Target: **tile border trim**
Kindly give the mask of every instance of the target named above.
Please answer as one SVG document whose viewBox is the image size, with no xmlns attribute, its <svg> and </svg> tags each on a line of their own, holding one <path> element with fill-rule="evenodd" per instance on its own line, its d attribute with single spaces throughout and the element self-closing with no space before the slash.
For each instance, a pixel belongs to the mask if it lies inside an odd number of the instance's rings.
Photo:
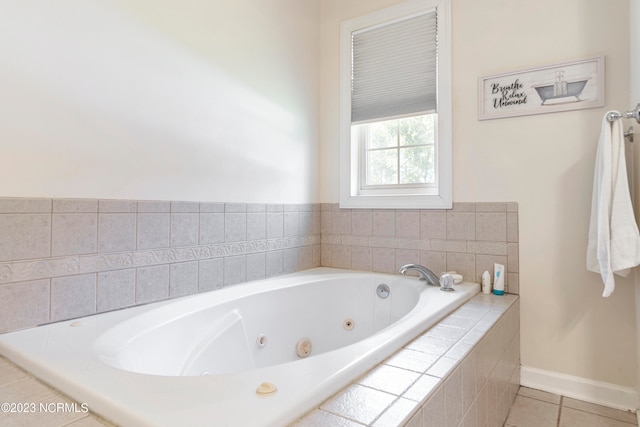
<svg viewBox="0 0 640 427">
<path fill-rule="evenodd" d="M 11 262 L 0 263 L 0 285 L 5 284 L 72 275 L 102 272 L 130 268 L 151 266 L 182 262 L 219 258 L 229 256 L 237 256 L 250 254 L 319 245 L 320 241 L 320 235 L 311 235 L 229 243 L 135 251 L 101 254 L 81 255 Z"/>
</svg>

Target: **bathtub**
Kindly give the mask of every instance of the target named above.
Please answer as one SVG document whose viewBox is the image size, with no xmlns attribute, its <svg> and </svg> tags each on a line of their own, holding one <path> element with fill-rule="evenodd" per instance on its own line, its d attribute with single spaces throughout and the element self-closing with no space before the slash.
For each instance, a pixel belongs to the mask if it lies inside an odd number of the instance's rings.
<svg viewBox="0 0 640 427">
<path fill-rule="evenodd" d="M 324 268 L 317 268 L 299 273 L 237 285 L 220 290 L 0 335 L 0 353 L 107 419 L 124 426 L 284 426 L 310 410 L 396 351 L 478 292 L 480 285 L 469 283 L 456 284 L 456 292 L 442 292 L 436 287 L 427 286 L 416 278 Z"/>
</svg>

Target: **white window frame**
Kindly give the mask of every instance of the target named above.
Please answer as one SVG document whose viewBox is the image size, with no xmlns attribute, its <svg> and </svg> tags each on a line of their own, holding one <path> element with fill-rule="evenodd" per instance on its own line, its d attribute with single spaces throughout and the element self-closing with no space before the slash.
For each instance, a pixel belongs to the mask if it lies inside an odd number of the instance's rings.
<svg viewBox="0 0 640 427">
<path fill-rule="evenodd" d="M 341 24 L 340 45 L 340 206 L 344 208 L 368 208 L 447 209 L 452 207 L 452 151 L 451 30 L 450 0 L 409 0 L 401 4 L 346 21 Z M 398 192 L 391 189 L 361 189 L 362 171 L 360 165 L 361 153 L 357 132 L 352 131 L 351 114 L 351 38 L 353 32 L 425 12 L 437 7 L 438 55 L 438 83 L 437 139 L 435 151 L 436 163 L 436 186 L 398 186 Z"/>
</svg>

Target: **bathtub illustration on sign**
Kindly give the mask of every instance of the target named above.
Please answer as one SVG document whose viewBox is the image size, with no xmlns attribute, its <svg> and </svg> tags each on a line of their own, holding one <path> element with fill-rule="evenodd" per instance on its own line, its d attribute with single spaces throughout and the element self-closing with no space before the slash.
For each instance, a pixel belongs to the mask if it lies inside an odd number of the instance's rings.
<svg viewBox="0 0 640 427">
<path fill-rule="evenodd" d="M 543 84 L 531 86 L 535 89 L 541 100 L 541 105 L 545 105 L 546 101 L 564 98 L 575 98 L 574 100 L 570 99 L 564 101 L 568 102 L 577 102 L 581 101 L 580 97 L 590 77 L 569 81 L 564 80 L 564 71 L 557 71 L 555 82 L 552 84 Z"/>
</svg>

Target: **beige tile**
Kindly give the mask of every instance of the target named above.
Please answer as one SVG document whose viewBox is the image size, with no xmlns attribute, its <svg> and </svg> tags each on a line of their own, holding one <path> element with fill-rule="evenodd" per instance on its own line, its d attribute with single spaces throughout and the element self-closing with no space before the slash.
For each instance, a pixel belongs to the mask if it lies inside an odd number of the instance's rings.
<svg viewBox="0 0 640 427">
<path fill-rule="evenodd" d="M 463 278 L 473 281 L 476 276 L 476 254 L 454 253 L 447 253 L 447 258 L 446 271 L 455 271 L 459 274 L 462 274 Z"/>
<path fill-rule="evenodd" d="M 446 239 L 446 212 L 442 211 L 436 211 L 432 212 L 428 211 L 422 211 L 420 214 L 420 235 L 422 239 Z"/>
<path fill-rule="evenodd" d="M 351 268 L 356 270 L 371 271 L 372 267 L 372 249 L 368 247 L 361 247 L 355 246 L 351 248 Z"/>
<path fill-rule="evenodd" d="M 247 240 L 262 240 L 266 238 L 266 215 L 265 211 L 260 213 L 247 213 Z M 301 230 L 304 227 L 309 227 L 309 225 L 303 225 L 301 220 Z M 200 228 L 202 231 L 202 213 L 201 216 L 201 221 Z M 307 234 L 306 232 L 303 234 Z"/>
<path fill-rule="evenodd" d="M 372 214 L 371 210 L 353 210 L 351 214 L 351 232 L 353 235 L 368 236 L 372 235 Z"/>
<path fill-rule="evenodd" d="M 19 381 L 23 381 L 29 378 L 29 374 L 19 368 L 11 363 L 7 363 L 9 364 L 0 365 L 0 385 L 12 385 Z M 4 389 L 3 391 L 8 391 L 8 389 Z"/>
<path fill-rule="evenodd" d="M 351 268 L 351 246 L 333 245 L 331 255 L 331 266 L 337 268 L 344 268 L 348 269 Z"/>
<path fill-rule="evenodd" d="M 136 304 L 148 303 L 163 300 L 169 298 L 169 265 L 161 265 L 157 266 L 138 268 L 136 272 Z"/>
<path fill-rule="evenodd" d="M 19 198 L 0 198 L 0 214 L 19 213 L 50 213 L 52 209 L 52 199 L 41 199 Z"/>
<path fill-rule="evenodd" d="M 396 213 L 395 225 L 396 229 L 395 233 L 396 237 L 413 238 L 418 238 L 420 235 L 420 212 L 416 210 L 407 211 L 399 210 Z"/>
<path fill-rule="evenodd" d="M 395 211 L 391 210 L 373 210 L 372 227 L 372 233 L 374 236 L 389 237 L 395 236 Z"/>
<path fill-rule="evenodd" d="M 477 395 L 476 379 L 477 375 L 476 362 L 475 354 L 471 353 L 462 362 L 461 366 L 462 378 L 462 404 L 464 409 L 470 408 Z"/>
<path fill-rule="evenodd" d="M 560 406 L 538 400 L 529 398 L 522 396 L 517 396 L 512 406 L 506 422 L 509 425 L 520 427 L 556 427 Z"/>
<path fill-rule="evenodd" d="M 52 207 L 54 213 L 98 213 L 98 200 L 92 199 L 53 199 L 53 209 Z"/>
<path fill-rule="evenodd" d="M 232 212 L 230 213 L 225 213 L 225 221 L 224 230 L 225 242 L 234 242 L 245 241 L 247 236 L 246 231 L 247 213 L 236 213 Z M 196 231 L 198 227 L 197 223 L 193 225 Z M 286 234 L 286 226 L 285 228 L 285 236 Z"/>
<path fill-rule="evenodd" d="M 440 356 L 444 355 L 456 342 L 446 339 L 424 335 L 422 335 L 407 345 L 407 348 L 413 350 L 435 355 Z"/>
<path fill-rule="evenodd" d="M 364 425 L 322 410 L 316 410 L 311 412 L 299 420 L 289 425 L 289 427 L 324 427 L 328 426 L 337 427 L 356 427 Z"/>
<path fill-rule="evenodd" d="M 135 304 L 135 293 L 136 269 L 127 269 L 97 273 L 97 311 L 100 312 L 118 309 L 130 306 Z"/>
<path fill-rule="evenodd" d="M 447 271 L 447 255 L 445 252 L 425 251 L 420 251 L 420 264 L 425 265 L 437 274 Z"/>
<path fill-rule="evenodd" d="M 559 427 L 630 427 L 636 425 L 615 419 L 577 410 L 569 407 L 563 406 L 559 423 Z"/>
<path fill-rule="evenodd" d="M 476 212 L 507 212 L 507 203 L 482 202 L 478 202 L 476 205 Z"/>
<path fill-rule="evenodd" d="M 400 267 L 396 265 L 395 253 L 395 249 L 389 248 L 372 248 L 372 270 L 376 272 L 389 273 L 395 273 L 398 267 Z"/>
<path fill-rule="evenodd" d="M 444 390 L 441 385 L 432 395 L 422 409 L 423 427 L 441 427 L 446 426 L 446 422 L 444 400 Z"/>
<path fill-rule="evenodd" d="M 114 427 L 116 426 L 103 419 L 93 415 L 89 415 L 85 417 L 64 426 L 65 427 Z"/>
<path fill-rule="evenodd" d="M 459 361 L 457 360 L 445 357 L 442 357 L 429 369 L 425 372 L 429 375 L 442 378 L 446 378 L 450 373 L 454 371 L 459 364 Z"/>
<path fill-rule="evenodd" d="M 0 332 L 4 332 L 19 329 L 36 326 L 49 321 L 50 297 L 50 279 L 39 280 L 5 285 L 0 286 Z"/>
<path fill-rule="evenodd" d="M 507 238 L 507 226 L 506 213 L 482 212 L 478 212 L 476 215 L 476 240 L 483 241 L 506 242 Z"/>
<path fill-rule="evenodd" d="M 507 242 L 518 242 L 519 237 L 518 220 L 518 214 L 510 212 L 511 213 L 507 213 Z"/>
<path fill-rule="evenodd" d="M 453 209 L 450 211 L 446 211 L 449 212 L 475 212 L 476 210 L 476 203 L 462 202 L 454 202 L 453 205 Z"/>
<path fill-rule="evenodd" d="M 99 212 L 104 213 L 137 213 L 137 201 L 131 200 L 99 200 Z"/>
<path fill-rule="evenodd" d="M 137 249 L 142 250 L 148 249 L 169 248 L 170 228 L 170 213 L 139 213 L 137 217 Z M 201 244 L 205 244 L 209 242 L 201 242 Z M 220 241 L 224 241 L 221 237 Z"/>
<path fill-rule="evenodd" d="M 542 391 L 526 387 L 520 387 L 518 391 L 518 395 L 554 404 L 558 405 L 560 404 L 561 396 L 559 395 Z"/>
<path fill-rule="evenodd" d="M 27 377 L 22 380 L 10 384 L 0 385 L 0 401 L 5 402 L 12 402 L 16 403 L 21 402 L 37 402 L 53 396 L 57 394 L 55 390 L 49 387 L 32 377 Z"/>
<path fill-rule="evenodd" d="M 427 397 L 433 393 L 438 386 L 440 382 L 440 378 L 435 377 L 427 375 L 421 375 L 417 381 L 402 395 L 402 397 L 419 402 L 423 402 Z"/>
<path fill-rule="evenodd" d="M 102 253 L 107 252 L 112 252 L 131 251 L 136 249 L 136 225 L 137 217 L 135 213 L 100 213 L 98 220 L 98 251 Z"/>
<path fill-rule="evenodd" d="M 167 201 L 138 201 L 138 212 L 143 213 L 171 213 L 171 203 Z"/>
<path fill-rule="evenodd" d="M 51 249 L 51 214 L 0 214 L 0 252 L 0 261 L 6 261 L 49 257 Z"/>
<path fill-rule="evenodd" d="M 80 275 L 57 278 L 51 279 L 51 320 L 55 321 L 68 319 L 85 316 L 96 312 L 96 283 L 97 279 L 96 274 Z"/>
<path fill-rule="evenodd" d="M 396 396 L 356 384 L 349 387 L 322 405 L 320 409 L 366 424 L 370 424 L 381 414 L 396 400 Z"/>
<path fill-rule="evenodd" d="M 467 241 L 466 252 L 478 254 L 493 255 L 499 255 L 506 256 L 508 252 L 508 247 L 506 242 L 493 242 L 471 241 Z"/>
<path fill-rule="evenodd" d="M 507 291 L 510 293 L 515 294 L 519 294 L 519 273 L 507 273 Z"/>
<path fill-rule="evenodd" d="M 519 245 L 516 243 L 508 243 L 508 259 L 506 267 L 507 272 L 515 273 L 519 272 Z"/>
<path fill-rule="evenodd" d="M 476 240 L 476 214 L 472 212 L 452 212 L 447 212 L 447 231 L 446 238 L 449 240 Z"/>
<path fill-rule="evenodd" d="M 239 256 L 224 257 L 224 268 L 223 272 L 224 282 L 224 286 L 232 285 L 244 282 L 246 281 L 246 256 L 243 255 Z M 284 264 L 285 272 L 287 268 L 286 252 L 285 251 Z"/>
<path fill-rule="evenodd" d="M 283 251 L 270 251 L 265 254 L 265 271 L 266 277 L 272 277 L 277 276 L 282 274 L 283 270 Z M 325 245 L 322 245 L 322 249 L 325 249 Z M 330 265 L 323 262 L 322 265 Z M 323 260 L 325 255 L 323 253 Z"/>
<path fill-rule="evenodd" d="M 415 264 L 419 263 L 420 259 L 420 251 L 416 250 L 400 249 L 396 249 L 396 262 L 399 267 L 403 265 L 410 264 Z M 410 271 L 406 273 L 416 276 L 419 275 L 414 271 Z"/>
<path fill-rule="evenodd" d="M 371 425 L 374 427 L 393 427 L 402 426 L 412 415 L 417 408 L 416 402 L 401 398 L 399 398 Z"/>
<path fill-rule="evenodd" d="M 423 373 L 435 363 L 439 357 L 438 355 L 430 354 L 415 350 L 404 348 L 388 359 L 384 362 L 385 364 L 411 370 L 419 373 Z"/>
<path fill-rule="evenodd" d="M 285 211 L 283 216 L 284 224 L 283 222 L 284 230 L 283 228 L 284 237 L 291 237 L 296 236 L 300 234 L 300 213 L 297 211 L 293 212 L 289 212 Z"/>
<path fill-rule="evenodd" d="M 367 374 L 358 381 L 359 384 L 372 388 L 399 396 L 411 386 L 420 377 L 420 373 L 387 365 L 380 365 Z"/>
<path fill-rule="evenodd" d="M 198 289 L 200 292 L 223 288 L 223 258 L 216 258 L 214 259 L 207 259 L 198 261 L 199 266 L 198 281 Z M 282 261 L 280 258 L 280 271 L 282 268 Z"/>
<path fill-rule="evenodd" d="M 171 213 L 198 213 L 200 210 L 200 204 L 196 202 L 172 201 L 171 204 Z M 243 205 L 245 210 L 246 210 L 246 205 Z M 240 205 L 242 204 L 237 204 Z M 226 210 L 226 205 L 225 208 Z"/>
<path fill-rule="evenodd" d="M 225 211 L 225 207 L 224 203 L 223 203 L 204 202 L 206 203 L 200 203 L 200 213 L 224 213 Z M 265 206 L 265 212 L 266 210 L 266 204 Z"/>
<path fill-rule="evenodd" d="M 192 261 L 190 262 L 170 264 L 170 273 L 169 294 L 171 298 L 193 294 L 198 292 L 198 261 Z"/>
<path fill-rule="evenodd" d="M 335 235 L 347 235 L 351 234 L 351 210 L 345 209 L 339 209 L 337 210 L 333 210 L 331 214 L 331 233 Z"/>
<path fill-rule="evenodd" d="M 631 412 L 619 410 L 599 405 L 565 397 L 563 400 L 563 407 L 567 407 L 586 412 L 631 423 L 637 423 L 637 419 L 635 414 Z"/>
<path fill-rule="evenodd" d="M 199 213 L 171 213 L 170 238 L 170 243 L 172 247 L 189 246 L 193 246 L 198 244 Z"/>
<path fill-rule="evenodd" d="M 266 217 L 266 239 L 276 238 L 280 238 L 284 236 L 284 212 L 267 212 Z"/>
<path fill-rule="evenodd" d="M 462 371 L 461 367 L 456 367 L 446 379 L 444 384 L 445 402 L 445 414 L 447 423 L 446 425 L 457 426 L 462 419 L 463 415 L 462 375 Z"/>
<path fill-rule="evenodd" d="M 52 218 L 52 256 L 57 256 L 83 254 L 97 253 L 98 229 L 98 216 L 94 213 L 54 213 Z"/>
<path fill-rule="evenodd" d="M 248 254 L 246 256 L 246 280 L 248 281 L 264 279 L 266 276 L 266 257 L 264 252 L 260 253 Z M 303 247 L 298 249 L 300 254 L 300 260 L 302 269 L 310 268 L 311 260 L 310 247 Z"/>
</svg>

